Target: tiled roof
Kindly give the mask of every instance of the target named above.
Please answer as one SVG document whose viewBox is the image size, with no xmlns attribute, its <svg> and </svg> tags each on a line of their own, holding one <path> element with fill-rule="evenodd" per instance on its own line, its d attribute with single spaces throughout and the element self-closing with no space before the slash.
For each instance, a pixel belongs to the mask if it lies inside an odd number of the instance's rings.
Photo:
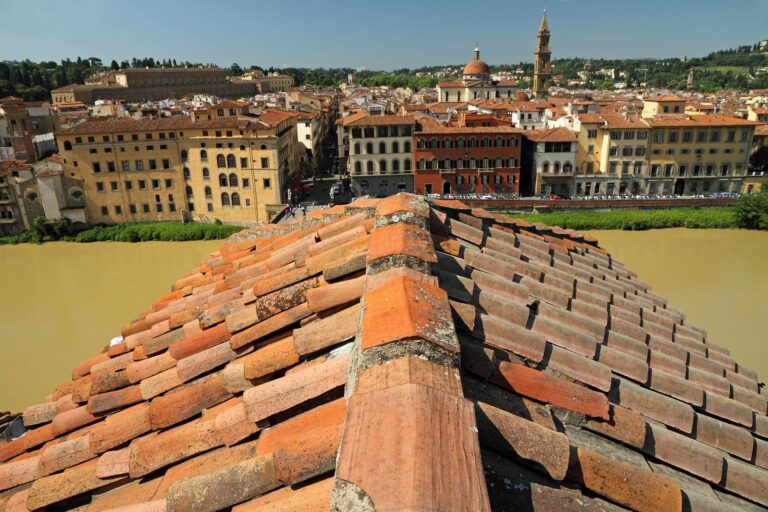
<svg viewBox="0 0 768 512">
<path fill-rule="evenodd" d="M 347 122 L 346 120 L 353 116 L 351 115 L 345 119 L 344 125 L 347 126 L 371 126 L 394 125 L 399 125 L 414 124 L 414 117 L 411 115 L 366 115 L 352 119 Z"/>
<path fill-rule="evenodd" d="M 753 371 L 735 362 L 729 354 L 587 236 L 473 209 L 456 200 L 427 202 L 419 196 L 402 194 L 382 200 L 362 198 L 348 205 L 315 211 L 290 223 L 250 229 L 236 235 L 124 330 L 124 341 L 77 365 L 70 381 L 56 388 L 47 401 L 27 408 L 22 416 L 27 432 L 0 446 L 0 510 L 161 511 L 415 510 L 434 511 L 539 510 L 751 510 L 768 505 L 768 402 Z"/>
<path fill-rule="evenodd" d="M 530 130 L 524 131 L 523 135 L 530 140 L 536 142 L 573 142 L 577 141 L 575 134 L 567 128 L 560 127 L 558 128 L 553 128 Z"/>
<path fill-rule="evenodd" d="M 758 126 L 760 123 L 756 121 L 751 121 L 722 114 L 705 114 L 701 115 L 664 115 L 646 119 L 649 125 L 653 127 L 682 126 L 689 126 L 693 127 L 702 126 Z"/>
<path fill-rule="evenodd" d="M 686 98 L 680 96 L 670 95 L 658 95 L 656 96 L 648 96 L 642 99 L 645 101 L 656 102 L 685 102 Z"/>
</svg>

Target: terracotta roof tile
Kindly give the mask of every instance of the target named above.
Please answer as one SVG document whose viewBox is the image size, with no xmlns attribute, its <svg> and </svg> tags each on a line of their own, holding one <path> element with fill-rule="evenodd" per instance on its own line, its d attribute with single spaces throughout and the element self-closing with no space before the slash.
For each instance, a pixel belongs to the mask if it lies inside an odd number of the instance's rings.
<svg viewBox="0 0 768 512">
<path fill-rule="evenodd" d="M 743 365 L 589 237 L 570 230 L 523 222 L 461 204 L 401 194 L 384 199 L 361 198 L 348 205 L 322 209 L 284 224 L 259 226 L 237 233 L 123 330 L 124 341 L 77 365 L 70 381 L 56 387 L 43 403 L 29 407 L 19 421 L 25 434 L 0 444 L 0 509 L 87 507 L 89 512 L 116 509 L 124 512 L 217 509 L 221 508 L 283 510 L 373 505 L 395 509 L 549 509 L 608 510 L 619 505 L 636 510 L 679 509 L 681 500 L 692 510 L 736 510 L 765 505 L 768 470 L 768 398 L 758 386 L 759 375 Z M 0 429 L 5 428 L 7 415 L 0 414 Z"/>
</svg>

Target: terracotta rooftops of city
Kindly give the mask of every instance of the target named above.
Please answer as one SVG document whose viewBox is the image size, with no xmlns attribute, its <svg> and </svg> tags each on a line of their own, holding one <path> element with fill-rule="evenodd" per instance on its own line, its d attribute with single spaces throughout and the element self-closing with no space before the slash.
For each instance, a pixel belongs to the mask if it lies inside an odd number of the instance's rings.
<svg viewBox="0 0 768 512">
<path fill-rule="evenodd" d="M 433 117 L 426 115 L 421 115 L 416 118 L 421 130 L 417 130 L 417 135 L 442 134 L 481 134 L 486 133 L 490 134 L 505 133 L 522 133 L 522 130 L 508 124 L 499 126 L 468 126 L 460 124 L 454 121 L 448 122 L 442 122 L 437 120 Z M 500 122 L 510 123 L 509 119 L 505 121 L 497 120 Z"/>
<path fill-rule="evenodd" d="M 529 130 L 524 131 L 523 135 L 530 140 L 536 142 L 573 142 L 577 141 L 576 135 L 570 130 L 563 127 L 552 128 Z"/>
<path fill-rule="evenodd" d="M 367 115 L 367 114 L 350 119 L 355 114 L 353 114 L 344 119 L 344 126 L 373 126 L 396 125 L 401 125 L 414 124 L 414 119 L 413 115 Z"/>
<path fill-rule="evenodd" d="M 752 126 L 758 126 L 762 123 L 735 117 L 731 115 L 721 114 L 688 115 L 684 114 L 670 114 L 668 115 L 661 115 L 646 119 L 649 125 L 653 127 L 673 127 L 678 126 L 689 127 L 726 126 L 741 126 L 745 127 Z"/>
<path fill-rule="evenodd" d="M 607 113 L 585 114 L 579 114 L 578 118 L 581 123 L 588 124 L 601 124 L 601 128 L 608 129 L 646 129 L 651 127 L 640 115 L 629 116 L 618 113 L 609 112 Z"/>
<path fill-rule="evenodd" d="M 534 510 L 736 511 L 768 507 L 768 401 L 755 372 L 733 360 L 729 353 L 588 236 L 477 209 L 456 200 L 431 200 L 408 193 L 381 199 L 361 198 L 347 205 L 315 210 L 288 223 L 248 229 L 236 234 L 122 331 L 124 339 L 74 367 L 71 379 L 10 423 L 13 438 L 0 441 L 0 510 L 153 511 L 443 511 Z"/>
</svg>

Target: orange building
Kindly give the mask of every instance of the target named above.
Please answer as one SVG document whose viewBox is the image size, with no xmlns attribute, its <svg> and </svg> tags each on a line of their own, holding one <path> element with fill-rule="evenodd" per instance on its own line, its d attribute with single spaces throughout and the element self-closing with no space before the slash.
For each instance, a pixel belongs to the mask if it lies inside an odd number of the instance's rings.
<svg viewBox="0 0 768 512">
<path fill-rule="evenodd" d="M 495 116 L 466 113 L 455 123 L 441 123 L 429 117 L 418 118 L 414 138 L 414 158 L 416 165 L 414 180 L 414 191 L 418 194 L 517 193 L 519 189 L 521 142 L 521 131 L 511 126 L 509 121 Z"/>
</svg>

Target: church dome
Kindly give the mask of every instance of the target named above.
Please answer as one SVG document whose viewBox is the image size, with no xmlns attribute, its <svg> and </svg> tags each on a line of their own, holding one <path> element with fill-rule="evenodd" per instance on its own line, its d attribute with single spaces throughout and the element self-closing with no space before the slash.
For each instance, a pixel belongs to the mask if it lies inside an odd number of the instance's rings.
<svg viewBox="0 0 768 512">
<path fill-rule="evenodd" d="M 477 59 L 473 59 L 466 64 L 463 70 L 463 75 L 469 75 L 490 74 L 490 70 L 488 65 L 483 60 Z"/>
<path fill-rule="evenodd" d="M 518 101 L 530 101 L 530 99 L 528 95 L 525 91 L 520 90 L 515 93 L 515 100 Z"/>
<path fill-rule="evenodd" d="M 479 48 L 476 47 L 474 51 L 474 58 L 468 62 L 465 66 L 463 70 L 463 75 L 486 75 L 490 74 L 490 70 L 488 65 L 484 61 L 480 59 L 479 54 Z"/>
</svg>

